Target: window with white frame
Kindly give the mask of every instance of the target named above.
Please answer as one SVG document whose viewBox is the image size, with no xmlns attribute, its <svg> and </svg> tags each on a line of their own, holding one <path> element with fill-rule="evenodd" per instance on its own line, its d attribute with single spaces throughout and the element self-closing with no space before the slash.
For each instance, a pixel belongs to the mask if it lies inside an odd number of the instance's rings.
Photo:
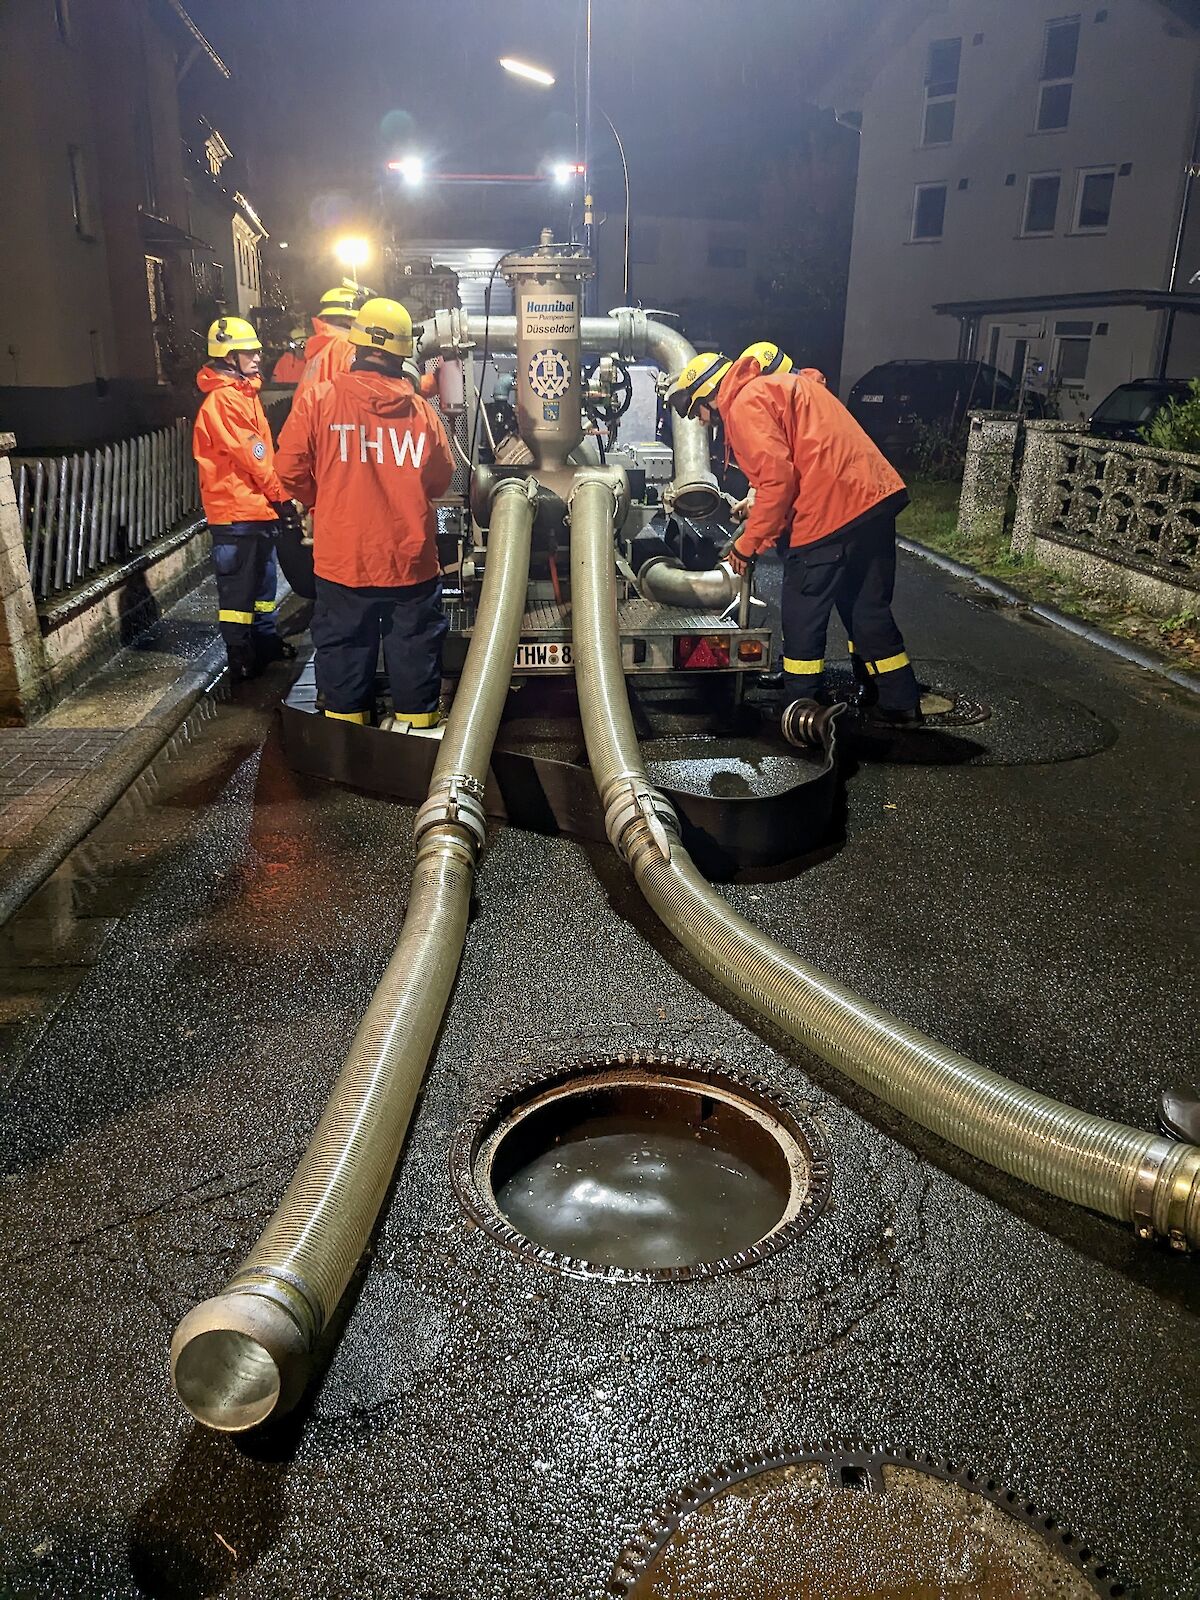
<svg viewBox="0 0 1200 1600">
<path fill-rule="evenodd" d="M 1022 237 L 1043 237 L 1053 235 L 1056 227 L 1061 185 L 1061 173 L 1030 174 L 1027 184 L 1021 231 Z"/>
<path fill-rule="evenodd" d="M 942 239 L 944 230 L 947 188 L 945 183 L 917 185 L 915 190 L 910 240 L 917 241 L 932 241 Z"/>
<path fill-rule="evenodd" d="M 1111 216 L 1115 187 L 1116 167 L 1080 169 L 1077 182 L 1073 233 L 1098 234 L 1107 231 Z"/>
<path fill-rule="evenodd" d="M 922 139 L 923 146 L 949 144 L 953 138 L 961 61 L 962 39 L 933 40 L 929 48 L 925 80 L 925 97 Z"/>
<path fill-rule="evenodd" d="M 1059 320 L 1055 322 L 1054 374 L 1058 383 L 1067 388 L 1082 388 L 1086 382 L 1093 327 L 1091 322 Z"/>
<path fill-rule="evenodd" d="M 1036 125 L 1037 132 L 1060 131 L 1069 126 L 1074 80 L 1077 64 L 1081 18 L 1075 16 L 1048 21 L 1045 32 Z"/>
</svg>

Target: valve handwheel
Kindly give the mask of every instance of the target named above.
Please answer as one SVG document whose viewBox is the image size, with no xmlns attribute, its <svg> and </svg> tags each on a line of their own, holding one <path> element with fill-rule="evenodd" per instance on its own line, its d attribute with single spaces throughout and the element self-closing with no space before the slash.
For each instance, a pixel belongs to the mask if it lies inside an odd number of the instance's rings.
<svg viewBox="0 0 1200 1600">
<path fill-rule="evenodd" d="M 608 425 L 614 423 L 629 410 L 633 396 L 631 375 L 626 364 L 617 357 L 592 357 L 582 365 L 581 371 L 584 387 L 584 404 L 587 411 L 597 422 Z M 604 360 L 610 363 L 613 375 L 613 382 L 607 394 L 596 396 L 590 392 L 592 381 Z"/>
</svg>

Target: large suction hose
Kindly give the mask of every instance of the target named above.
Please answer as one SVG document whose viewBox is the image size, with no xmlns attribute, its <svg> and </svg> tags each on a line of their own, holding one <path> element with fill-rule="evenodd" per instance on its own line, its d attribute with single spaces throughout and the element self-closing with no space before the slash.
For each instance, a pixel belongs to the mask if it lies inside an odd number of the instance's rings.
<svg viewBox="0 0 1200 1600">
<path fill-rule="evenodd" d="M 171 1347 L 173 1377 L 180 1400 L 199 1421 L 222 1431 L 244 1431 L 291 1407 L 306 1384 L 315 1339 L 330 1318 L 367 1243 L 393 1173 L 462 953 L 477 856 L 486 834 L 481 799 L 509 682 L 525 607 L 536 482 L 505 480 L 496 489 L 481 602 L 465 666 L 426 800 L 414 823 L 417 850 L 407 915 L 396 949 L 359 1027 L 315 1134 L 276 1212 L 255 1246 L 223 1290 L 188 1313 L 177 1328 Z"/>
<path fill-rule="evenodd" d="M 1055 1195 L 1133 1224 L 1143 1237 L 1159 1233 L 1180 1249 L 1200 1246 L 1200 1147 L 1176 1142 L 1079 1110 L 1003 1077 L 925 1036 L 826 976 L 740 917 L 700 874 L 681 843 L 671 804 L 650 785 L 639 753 L 622 669 L 616 619 L 613 538 L 618 503 L 612 474 L 580 472 L 570 507 L 575 670 L 589 761 L 605 812 L 609 838 L 631 868 L 652 910 L 710 974 L 747 1004 L 856 1082 L 949 1142 L 992 1165 Z"/>
</svg>

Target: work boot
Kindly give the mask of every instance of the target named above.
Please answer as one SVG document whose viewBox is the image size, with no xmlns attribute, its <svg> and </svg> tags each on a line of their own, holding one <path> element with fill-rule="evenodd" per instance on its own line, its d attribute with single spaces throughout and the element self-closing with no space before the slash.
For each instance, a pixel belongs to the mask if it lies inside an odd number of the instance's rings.
<svg viewBox="0 0 1200 1600">
<path fill-rule="evenodd" d="M 912 709 L 896 709 L 886 708 L 876 704 L 860 709 L 859 726 L 862 731 L 892 732 L 902 730 L 916 729 L 924 725 L 925 719 L 919 707 Z"/>
<path fill-rule="evenodd" d="M 1194 1144 L 1200 1144 L 1200 1087 L 1193 1083 L 1165 1088 L 1159 1093 L 1157 1119 L 1160 1130 L 1170 1138 Z"/>
<path fill-rule="evenodd" d="M 293 645 L 276 633 L 262 633 L 253 635 L 254 652 L 257 664 L 260 669 L 265 666 L 280 660 L 294 660 L 297 653 Z"/>
<path fill-rule="evenodd" d="M 261 670 L 261 664 L 257 652 L 249 641 L 226 645 L 230 676 L 234 681 L 243 682 L 256 678 Z"/>
</svg>

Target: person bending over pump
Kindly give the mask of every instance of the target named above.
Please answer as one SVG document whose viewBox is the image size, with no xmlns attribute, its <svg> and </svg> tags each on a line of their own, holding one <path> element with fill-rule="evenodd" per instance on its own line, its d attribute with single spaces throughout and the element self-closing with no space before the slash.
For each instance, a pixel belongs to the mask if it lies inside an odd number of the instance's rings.
<svg viewBox="0 0 1200 1600">
<path fill-rule="evenodd" d="M 274 615 L 277 578 L 276 539 L 283 536 L 299 540 L 299 518 L 274 469 L 272 439 L 259 398 L 262 346 L 253 325 L 239 317 L 222 317 L 208 331 L 208 361 L 196 377 L 204 396 L 193 429 L 193 454 L 197 462 L 202 500 L 212 536 L 212 558 L 217 580 L 219 624 L 233 676 L 244 679 L 255 676 L 268 661 L 294 657 L 296 651 L 277 634 Z"/>
<path fill-rule="evenodd" d="M 785 688 L 790 699 L 813 698 L 821 685 L 828 620 L 835 604 L 847 631 L 855 673 L 878 721 L 893 725 L 921 722 L 919 687 L 891 608 L 896 563 L 895 518 L 909 502 L 904 482 L 812 368 L 797 374 L 776 346 L 759 344 L 734 361 L 715 352 L 698 355 L 673 382 L 667 401 L 679 415 L 697 417 L 708 426 L 719 413 L 729 448 L 754 491 L 737 509 L 745 522 L 726 559 L 741 574 L 768 545 L 778 546 L 784 562 L 782 606 Z"/>
<path fill-rule="evenodd" d="M 403 305 L 377 297 L 361 306 L 348 336 L 355 354 L 352 369 L 300 393 L 279 438 L 278 470 L 284 485 L 303 505 L 314 508 L 315 607 L 312 622 L 318 693 L 326 716 L 358 723 L 370 722 L 376 665 L 381 641 L 397 731 L 437 727 L 443 641 L 447 626 L 442 607 L 433 500 L 448 490 L 455 464 L 439 415 L 403 373 L 413 347 L 411 320 Z"/>
</svg>

